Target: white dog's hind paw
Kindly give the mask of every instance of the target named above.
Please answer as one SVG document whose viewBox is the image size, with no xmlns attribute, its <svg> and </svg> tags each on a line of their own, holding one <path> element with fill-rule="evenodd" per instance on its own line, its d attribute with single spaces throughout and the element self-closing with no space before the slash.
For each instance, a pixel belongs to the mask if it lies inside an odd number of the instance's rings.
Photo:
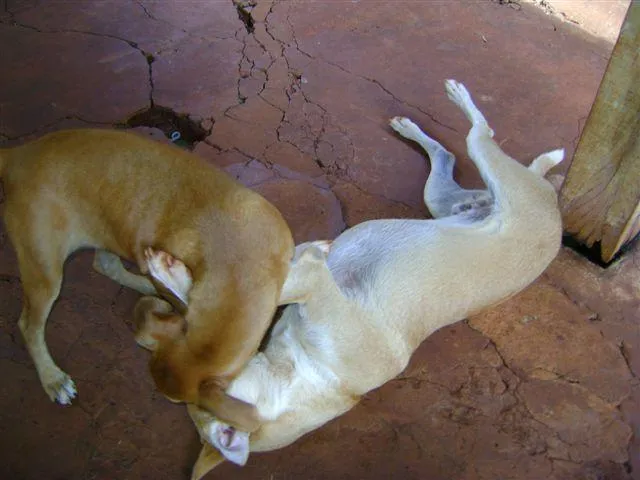
<svg viewBox="0 0 640 480">
<path fill-rule="evenodd" d="M 163 285 L 187 306 L 188 293 L 192 286 L 192 278 L 189 270 L 184 263 L 165 252 L 161 251 L 155 251 L 151 248 L 147 248 L 144 253 L 150 275 L 157 281 Z"/>
<path fill-rule="evenodd" d="M 487 129 L 483 132 L 493 139 L 494 132 L 489 126 L 484 116 L 475 105 L 469 92 L 463 84 L 452 79 L 445 80 L 445 87 L 448 98 L 460 108 L 474 127 L 478 127 Z"/>
<path fill-rule="evenodd" d="M 471 97 L 468 91 L 465 86 L 461 83 L 453 79 L 447 79 L 445 82 L 445 88 L 449 99 L 461 108 L 466 108 L 469 103 L 472 103 Z"/>
<path fill-rule="evenodd" d="M 392 118 L 389 122 L 389 124 L 397 133 L 406 138 L 416 140 L 422 132 L 420 129 L 414 122 L 409 119 L 405 117 L 396 116 Z"/>
<path fill-rule="evenodd" d="M 63 372 L 59 371 L 56 378 L 49 381 L 45 384 L 43 384 L 45 391 L 51 400 L 62 405 L 69 405 L 76 396 L 77 392 L 75 385 L 70 376 Z"/>
</svg>

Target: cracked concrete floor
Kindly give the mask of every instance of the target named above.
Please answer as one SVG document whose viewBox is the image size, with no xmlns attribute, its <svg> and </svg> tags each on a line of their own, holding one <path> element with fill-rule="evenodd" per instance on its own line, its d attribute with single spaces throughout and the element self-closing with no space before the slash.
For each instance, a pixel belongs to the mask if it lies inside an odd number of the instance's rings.
<svg viewBox="0 0 640 480">
<path fill-rule="evenodd" d="M 334 236 L 345 227 L 375 217 L 425 217 L 420 194 L 429 168 L 420 151 L 392 134 L 385 121 L 393 115 L 407 115 L 460 156 L 456 174 L 463 186 L 480 186 L 479 178 L 463 154 L 467 122 L 444 96 L 442 81 L 450 76 L 468 84 L 506 151 L 527 162 L 543 150 L 564 146 L 570 158 L 600 81 L 628 1 L 601 2 L 585 16 L 577 2 L 539 2 L 565 9 L 551 16 L 524 2 L 364 2 L 308 2 L 259 0 L 243 8 L 242 22 L 231 0 L 156 2 L 150 0 L 63 2 L 5 0 L 0 5 L 0 63 L 0 139 L 5 146 L 60 128 L 121 125 L 135 112 L 156 105 L 189 115 L 207 131 L 207 138 L 195 145 L 196 152 L 265 195 L 283 211 L 299 241 Z M 244 469 L 224 464 L 209 477 L 264 478 L 566 479 L 640 479 L 640 331 L 639 248 L 605 271 L 565 249 L 542 277 L 527 290 L 496 309 L 436 333 L 422 345 L 404 375 L 372 393 L 354 410 L 282 451 L 253 456 Z M 0 476 L 16 479 L 186 478 L 198 451 L 198 439 L 183 407 L 168 403 L 155 392 L 146 370 L 147 354 L 135 346 L 128 323 L 136 295 L 91 272 L 89 255 L 81 253 L 68 263 L 63 291 L 49 322 L 48 341 L 55 358 L 75 378 L 80 394 L 73 406 L 65 408 L 48 403 L 16 328 L 21 298 L 15 255 L 0 229 Z M 158 131 L 142 128 L 141 133 L 157 136 Z"/>
</svg>

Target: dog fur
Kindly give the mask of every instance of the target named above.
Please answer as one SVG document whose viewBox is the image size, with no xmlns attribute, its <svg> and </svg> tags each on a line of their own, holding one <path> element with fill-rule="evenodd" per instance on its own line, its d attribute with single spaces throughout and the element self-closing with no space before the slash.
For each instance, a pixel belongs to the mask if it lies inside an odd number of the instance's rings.
<svg viewBox="0 0 640 480">
<path fill-rule="evenodd" d="M 24 291 L 24 306 L 18 323 L 47 395 L 62 404 L 69 403 L 77 393 L 73 381 L 52 360 L 45 341 L 45 323 L 61 286 L 64 262 L 71 253 L 82 248 L 96 248 L 95 269 L 120 283 L 148 295 L 158 294 L 151 280 L 125 270 L 119 256 L 136 262 L 142 274 L 147 274 L 147 257 L 157 249 L 180 259 L 194 278 L 183 298 L 178 298 L 177 306 L 188 301 L 189 306 L 183 318 L 173 316 L 166 308 L 165 329 L 160 332 L 137 332 L 140 344 L 153 347 L 150 369 L 158 389 L 170 399 L 195 404 L 241 428 L 256 429 L 258 420 L 254 406 L 226 395 L 223 391 L 256 351 L 274 313 L 294 250 L 291 232 L 276 208 L 264 199 L 192 154 L 173 146 L 161 144 L 131 133 L 105 130 L 71 130 L 50 134 L 25 145 L 0 151 L 0 173 L 5 189 L 4 222 L 16 252 Z M 150 307 L 143 303 L 140 311 Z"/>
<path fill-rule="evenodd" d="M 279 302 L 290 303 L 275 326 L 265 350 L 257 354 L 229 386 L 228 393 L 256 405 L 264 424 L 250 435 L 238 431 L 192 405 L 187 408 L 205 443 L 191 475 L 197 480 L 226 458 L 243 465 L 249 453 L 279 449 L 354 407 L 361 396 L 398 375 L 405 368 L 413 352 L 425 338 L 442 327 L 471 316 L 506 299 L 525 288 L 540 275 L 557 254 L 561 240 L 561 219 L 553 186 L 542 176 L 564 158 L 560 149 L 540 156 L 527 168 L 505 154 L 492 139 L 494 133 L 462 84 L 450 79 L 445 83 L 448 96 L 464 113 L 472 125 L 467 138 L 467 150 L 489 190 L 464 190 L 452 179 L 454 156 L 409 120 L 396 117 L 389 123 L 399 134 L 420 144 L 430 157 L 433 166 L 423 194 L 434 220 L 378 220 L 365 222 L 346 231 L 333 242 L 313 242 L 299 245 Z"/>
</svg>

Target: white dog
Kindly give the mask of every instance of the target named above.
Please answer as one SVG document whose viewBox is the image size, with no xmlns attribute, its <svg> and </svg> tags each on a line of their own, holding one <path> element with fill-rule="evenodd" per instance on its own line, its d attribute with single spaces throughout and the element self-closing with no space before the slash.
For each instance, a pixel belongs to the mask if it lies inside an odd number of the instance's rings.
<svg viewBox="0 0 640 480">
<path fill-rule="evenodd" d="M 396 117 L 389 124 L 399 134 L 420 144 L 431 158 L 432 169 L 423 194 L 434 220 L 380 220 L 364 222 L 344 232 L 333 242 L 313 242 L 299 245 L 283 290 L 281 304 L 290 303 L 275 326 L 266 348 L 255 356 L 227 390 L 229 394 L 256 406 L 264 424 L 251 435 L 238 431 L 191 406 L 189 411 L 205 443 L 191 478 L 198 479 L 225 459 L 244 465 L 250 451 L 259 452 L 281 448 L 354 407 L 361 396 L 400 374 L 421 342 L 433 332 L 505 300 L 533 282 L 556 256 L 561 242 L 561 221 L 555 189 L 542 176 L 563 159 L 564 151 L 558 150 L 541 155 L 527 168 L 505 154 L 492 139 L 493 132 L 463 85 L 452 80 L 445 82 L 448 95 L 473 124 L 467 138 L 467 150 L 489 190 L 463 190 L 452 178 L 455 157 L 408 119 Z M 150 271 L 170 289 L 183 290 L 163 267 L 151 260 Z"/>
</svg>

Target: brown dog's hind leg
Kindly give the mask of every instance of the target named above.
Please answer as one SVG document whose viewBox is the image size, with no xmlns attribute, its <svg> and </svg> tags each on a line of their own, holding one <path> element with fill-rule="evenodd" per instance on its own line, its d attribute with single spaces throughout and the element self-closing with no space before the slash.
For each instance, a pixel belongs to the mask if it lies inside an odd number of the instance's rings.
<svg viewBox="0 0 640 480">
<path fill-rule="evenodd" d="M 46 344 L 45 333 L 46 322 L 54 303 L 58 296 L 62 281 L 64 260 L 72 249 L 70 245 L 56 243 L 56 239 L 70 239 L 69 235 L 51 235 L 52 230 L 45 220 L 48 217 L 45 212 L 35 213 L 29 218 L 34 222 L 30 225 L 26 224 L 24 218 L 17 220 L 18 215 L 13 215 L 12 205 L 8 204 L 5 211 L 5 221 L 8 233 L 17 254 L 23 292 L 23 307 L 18 324 L 30 355 L 36 368 L 43 387 L 50 399 L 61 404 L 69 404 L 76 394 L 75 385 L 71 378 L 57 366 L 51 356 Z"/>
</svg>

